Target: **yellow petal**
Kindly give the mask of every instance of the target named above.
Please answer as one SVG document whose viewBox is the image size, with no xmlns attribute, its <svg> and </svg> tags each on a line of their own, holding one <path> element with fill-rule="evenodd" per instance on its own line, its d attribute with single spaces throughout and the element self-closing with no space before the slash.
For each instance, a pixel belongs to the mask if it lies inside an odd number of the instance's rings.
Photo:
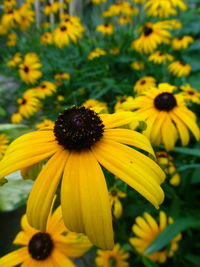
<svg viewBox="0 0 200 267">
<path fill-rule="evenodd" d="M 165 147 L 167 151 L 169 151 L 173 149 L 175 145 L 176 139 L 177 141 L 177 136 L 178 136 L 176 127 L 174 125 L 168 116 L 166 116 L 165 121 L 162 126 L 161 129 L 162 139 Z"/>
<path fill-rule="evenodd" d="M 69 259 L 63 254 L 56 249 L 54 249 L 53 253 L 51 255 L 54 265 L 52 266 L 61 267 L 65 267 L 63 266 L 70 267 L 76 267 L 76 265 Z"/>
<path fill-rule="evenodd" d="M 30 194 L 27 205 L 27 218 L 31 226 L 37 229 L 44 231 L 46 230 L 46 226 L 47 220 L 51 207 L 54 195 L 60 181 L 61 176 L 69 154 L 68 150 L 59 150 L 47 163 L 42 170 L 39 175 L 35 182 Z"/>
<path fill-rule="evenodd" d="M 61 199 L 63 214 L 63 218 L 66 225 L 69 230 L 74 232 L 85 233 L 93 244 L 105 249 L 112 249 L 113 245 L 113 236 L 112 223 L 111 210 L 109 201 L 107 188 L 102 170 L 98 163 L 90 151 L 75 152 L 71 153 L 65 168 L 63 182 L 62 180 L 61 195 Z"/>
<path fill-rule="evenodd" d="M 138 121 L 140 120 L 139 116 L 135 117 L 137 116 L 132 112 L 117 112 L 113 114 L 99 114 L 99 115 L 103 121 L 103 123 L 105 127 L 105 129 L 107 129 L 119 127 L 130 123 L 134 121 Z"/>
<path fill-rule="evenodd" d="M 27 259 L 29 256 L 27 249 L 27 247 L 23 247 L 25 248 L 21 248 L 13 252 L 9 253 L 6 255 L 0 258 L 0 266 L 5 267 L 17 266 L 18 265 Z"/>
<path fill-rule="evenodd" d="M 109 129 L 104 132 L 104 136 L 108 139 L 110 139 L 121 143 L 130 145 L 141 149 L 148 152 L 153 155 L 155 156 L 154 152 L 150 143 L 148 139 L 142 134 L 132 130 L 126 129 Z"/>
<path fill-rule="evenodd" d="M 91 148 L 96 158 L 105 168 L 128 184 L 142 195 L 156 207 L 162 202 L 164 198 L 164 194 L 160 186 L 158 180 L 162 181 L 164 174 L 156 164 L 156 167 L 162 172 L 162 177 L 158 177 L 154 172 L 153 176 L 151 175 L 139 165 L 136 162 L 135 154 L 135 150 L 130 148 L 126 146 L 110 140 L 106 140 L 102 138 L 103 139 Z M 146 166 L 148 168 L 147 162 L 143 162 Z M 149 172 L 152 173 L 152 171 L 149 167 Z"/>
<path fill-rule="evenodd" d="M 157 223 L 153 217 L 149 214 L 146 212 L 144 212 L 144 216 L 146 220 L 151 228 L 155 233 L 159 233 L 160 231 Z"/>
<path fill-rule="evenodd" d="M 167 216 L 166 215 L 162 210 L 159 215 L 160 227 L 160 231 L 162 231 L 166 228 L 167 224 Z"/>
</svg>

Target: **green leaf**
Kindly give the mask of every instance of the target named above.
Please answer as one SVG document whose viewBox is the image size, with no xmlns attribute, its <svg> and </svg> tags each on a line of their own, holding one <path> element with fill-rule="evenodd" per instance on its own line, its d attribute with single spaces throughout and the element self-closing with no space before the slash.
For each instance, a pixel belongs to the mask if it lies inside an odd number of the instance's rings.
<svg viewBox="0 0 200 267">
<path fill-rule="evenodd" d="M 145 257 L 143 257 L 142 260 L 143 264 L 147 267 L 158 267 L 158 265 L 150 259 L 149 259 Z"/>
<path fill-rule="evenodd" d="M 4 131 L 16 129 L 22 129 L 29 128 L 25 125 L 21 124 L 0 124 L 0 131 Z"/>
<path fill-rule="evenodd" d="M 198 157 L 200 157 L 200 150 L 198 149 L 193 148 L 179 147 L 175 147 L 173 151 L 175 152 L 184 153 L 182 154 L 192 155 Z"/>
<path fill-rule="evenodd" d="M 172 224 L 168 225 L 166 229 L 162 232 L 157 237 L 146 249 L 144 253 L 146 255 L 162 250 L 165 246 L 169 244 L 172 239 L 176 237 L 179 233 L 189 228 L 200 228 L 200 218 L 197 218 L 189 217 L 187 218 L 182 218 L 178 219 Z"/>
<path fill-rule="evenodd" d="M 1 179 L 0 180 L 0 186 L 2 186 L 8 182 L 8 180 L 4 178 L 3 178 Z"/>
<path fill-rule="evenodd" d="M 176 172 L 179 172 L 184 171 L 188 169 L 196 168 L 200 168 L 200 164 L 187 164 L 189 165 L 185 165 L 178 167 L 177 166 Z"/>
<path fill-rule="evenodd" d="M 5 116 L 6 114 L 5 110 L 1 107 L 0 108 L 0 116 Z"/>
<path fill-rule="evenodd" d="M 8 181 L 4 186 L 0 187 L 0 211 L 11 211 L 25 204 L 26 201 L 28 197 L 28 195 L 32 187 L 33 183 L 33 181 L 29 180 L 22 180 L 20 174 L 19 176 L 19 172 L 16 172 L 12 174 L 5 177 Z"/>
</svg>

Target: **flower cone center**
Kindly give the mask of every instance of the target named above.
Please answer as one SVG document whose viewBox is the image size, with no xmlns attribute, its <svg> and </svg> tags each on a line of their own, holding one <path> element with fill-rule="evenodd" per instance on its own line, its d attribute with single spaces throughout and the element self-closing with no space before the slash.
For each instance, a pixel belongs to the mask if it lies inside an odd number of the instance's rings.
<svg viewBox="0 0 200 267">
<path fill-rule="evenodd" d="M 168 111 L 172 110 L 176 105 L 177 107 L 177 103 L 176 99 L 172 93 L 171 93 L 165 92 L 167 93 L 162 93 L 157 96 L 156 97 L 154 100 L 154 106 L 159 110 L 164 111 Z"/>
</svg>

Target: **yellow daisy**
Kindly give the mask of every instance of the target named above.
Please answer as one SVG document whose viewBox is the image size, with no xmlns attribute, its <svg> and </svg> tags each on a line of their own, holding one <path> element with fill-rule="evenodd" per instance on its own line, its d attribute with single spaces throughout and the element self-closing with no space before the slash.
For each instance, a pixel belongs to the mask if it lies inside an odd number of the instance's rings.
<svg viewBox="0 0 200 267">
<path fill-rule="evenodd" d="M 107 23 L 105 24 L 101 24 L 96 27 L 96 30 L 104 35 L 112 35 L 114 31 L 114 27 L 112 23 Z"/>
<path fill-rule="evenodd" d="M 149 213 L 145 212 L 144 214 L 144 218 L 139 216 L 136 219 L 136 223 L 132 226 L 132 230 L 136 236 L 129 239 L 130 242 L 139 254 L 143 254 L 145 250 L 156 238 L 168 225 L 173 223 L 173 219 L 171 217 L 167 217 L 166 214 L 162 211 L 160 211 L 159 216 L 159 224 Z M 181 233 L 171 240 L 169 247 L 157 252 L 150 254 L 144 256 L 146 256 L 152 260 L 156 262 L 162 263 L 166 262 L 166 261 L 168 257 L 173 257 L 178 248 L 178 242 L 181 238 Z"/>
<path fill-rule="evenodd" d="M 194 102 L 195 103 L 200 104 L 200 92 L 190 86 L 190 84 L 186 84 L 185 86 L 180 86 L 180 88 L 182 91 L 180 94 L 182 95 L 186 102 L 186 103 L 190 102 Z"/>
<path fill-rule="evenodd" d="M 131 63 L 131 68 L 135 70 L 143 70 L 144 68 L 144 63 L 141 61 L 135 61 Z"/>
<path fill-rule="evenodd" d="M 54 122 L 50 120 L 46 119 L 43 120 L 43 121 L 35 125 L 36 128 L 40 130 L 44 129 L 45 127 L 45 129 L 50 128 L 51 130 L 54 126 Z"/>
<path fill-rule="evenodd" d="M 106 103 L 101 101 L 99 101 L 95 99 L 89 99 L 85 101 L 82 105 L 86 108 L 91 109 L 97 113 L 108 113 L 108 107 Z"/>
<path fill-rule="evenodd" d="M 7 135 L 3 134 L 0 133 L 0 161 L 3 157 L 3 156 L 5 153 L 7 149 L 9 141 L 9 137 Z"/>
<path fill-rule="evenodd" d="M 114 55 L 119 54 L 120 50 L 120 48 L 118 47 L 114 48 L 111 48 L 109 51 L 110 54 Z"/>
<path fill-rule="evenodd" d="M 114 250 L 104 251 L 99 249 L 98 251 L 97 249 L 97 258 L 96 256 L 95 262 L 97 267 L 112 267 L 110 266 L 117 267 L 129 267 L 129 262 L 128 264 L 127 260 L 130 256 L 128 252 L 127 252 L 122 248 L 121 248 L 119 244 L 116 244 L 113 249 Z"/>
<path fill-rule="evenodd" d="M 188 145 L 190 137 L 189 134 L 189 130 L 191 131 L 196 139 L 199 140 L 200 136 L 199 128 L 195 121 L 196 121 L 195 114 L 186 107 L 183 99 L 180 94 L 174 94 L 173 91 L 177 88 L 167 83 L 161 83 L 158 87 L 152 88 L 144 92 L 142 96 L 138 96 L 134 101 L 133 105 L 136 109 L 136 115 L 143 117 L 147 124 L 147 129 L 143 132 L 150 140 L 153 144 L 157 145 L 164 144 L 167 151 L 171 150 L 175 147 L 175 143 L 179 136 L 182 142 L 182 145 Z"/>
<path fill-rule="evenodd" d="M 171 36 L 170 32 L 167 30 L 171 28 L 171 25 L 166 21 L 158 21 L 160 22 L 152 23 L 148 22 L 143 28 L 141 35 L 138 39 L 134 40 L 131 45 L 133 49 L 141 53 L 145 53 L 146 54 L 151 53 L 162 43 L 169 43 L 169 39 Z"/>
<path fill-rule="evenodd" d="M 10 10 L 6 10 L 6 12 L 2 15 L 1 19 L 1 23 L 5 28 L 9 29 L 15 26 L 16 26 L 16 21 L 20 19 L 20 15 L 18 9 L 8 9 Z"/>
<path fill-rule="evenodd" d="M 7 46 L 15 46 L 17 41 L 17 35 L 15 33 L 11 32 L 8 36 L 8 39 L 6 43 Z"/>
<path fill-rule="evenodd" d="M 53 43 L 53 38 L 52 33 L 48 32 L 46 32 L 42 34 L 40 40 L 42 44 L 48 44 L 48 45 Z"/>
<path fill-rule="evenodd" d="M 172 48 L 175 50 L 180 50 L 188 48 L 190 44 L 194 42 L 194 41 L 193 37 L 189 36 L 181 36 L 178 38 L 174 38 L 172 41 Z"/>
<path fill-rule="evenodd" d="M 63 224 L 61 208 L 59 206 L 48 218 L 47 226 L 44 231 L 40 231 L 30 226 L 25 215 L 22 217 L 21 222 L 22 231 L 18 233 L 13 242 L 16 245 L 21 245 L 22 247 L 0 258 L 0 266 L 7 267 L 12 267 L 20 265 L 22 267 L 28 266 L 47 267 L 62 267 L 64 266 L 73 267 L 77 266 L 68 258 L 77 258 L 81 256 L 91 248 L 91 244 L 88 239 L 88 238 L 80 234 L 73 233 L 68 231 Z"/>
<path fill-rule="evenodd" d="M 93 59 L 101 56 L 106 55 L 106 51 L 100 48 L 96 48 L 88 54 L 88 58 L 89 60 L 93 60 Z"/>
<path fill-rule="evenodd" d="M 31 116 L 41 108 L 41 103 L 37 97 L 36 96 L 35 92 L 31 89 L 25 92 L 22 97 L 17 100 L 17 102 L 19 105 L 18 109 L 18 113 L 22 116 L 26 118 L 29 118 Z"/>
<path fill-rule="evenodd" d="M 172 15 L 176 15 L 177 13 L 176 9 L 173 6 L 171 0 L 147 0 L 147 1 L 145 5 L 145 9 L 147 9 L 147 15 L 150 16 L 163 18 L 167 18 Z"/>
<path fill-rule="evenodd" d="M 158 163 L 170 177 L 169 183 L 174 186 L 176 186 L 180 184 L 180 177 L 179 173 L 176 172 L 176 167 L 173 162 L 173 158 L 167 152 L 161 151 L 162 152 L 157 152 L 156 155 L 158 162 Z"/>
<path fill-rule="evenodd" d="M 171 74 L 178 77 L 187 76 L 190 74 L 191 70 L 191 66 L 182 61 L 176 61 L 172 62 L 168 67 L 168 71 L 169 70 Z"/>
<path fill-rule="evenodd" d="M 19 124 L 23 119 L 22 115 L 18 112 L 16 112 L 12 114 L 11 117 L 11 123 L 15 124 Z"/>
<path fill-rule="evenodd" d="M 148 57 L 148 60 L 156 64 L 166 64 L 167 61 L 171 61 L 175 58 L 173 56 L 167 53 L 163 53 L 159 51 L 157 51 L 155 52 Z"/>
<path fill-rule="evenodd" d="M 122 16 L 117 19 L 119 20 L 117 20 L 120 25 L 125 25 L 131 23 L 132 23 L 132 17 L 128 16 Z"/>
<path fill-rule="evenodd" d="M 17 5 L 17 4 L 16 0 L 4 0 L 3 2 L 3 6 L 4 10 L 6 10 L 11 9 Z"/>
<path fill-rule="evenodd" d="M 115 105 L 114 110 L 115 108 L 115 112 L 124 111 L 130 111 L 134 110 L 133 105 L 134 99 L 135 101 L 134 97 L 130 96 L 121 96 L 123 97 L 118 97 L 117 102 Z"/>
<path fill-rule="evenodd" d="M 111 210 L 106 183 L 100 164 L 113 174 L 121 179 L 135 189 L 141 194 L 157 208 L 163 200 L 164 195 L 160 185 L 165 177 L 164 173 L 161 169 L 152 159 L 138 151 L 130 147 L 125 145 L 126 144 L 139 148 L 152 154 L 154 153 L 148 139 L 143 135 L 137 132 L 128 129 L 116 128 L 127 124 L 136 119 L 132 112 L 120 112 L 113 114 L 98 114 L 91 110 L 84 107 L 73 107 L 64 110 L 57 118 L 54 128 L 45 130 L 37 131 L 23 135 L 15 140 L 9 147 L 6 154 L 0 164 L 1 173 L 0 178 L 12 172 L 35 164 L 47 158 L 51 157 L 47 163 L 43 168 L 35 182 L 29 197 L 27 207 L 27 214 L 30 224 L 36 228 L 44 230 L 54 195 L 63 175 L 61 187 L 61 202 L 63 217 L 65 224 L 70 231 L 81 233 L 86 233 L 93 244 L 105 249 L 113 249 L 113 235 Z"/>
<path fill-rule="evenodd" d="M 109 193 L 109 197 L 111 205 L 112 212 L 115 218 L 119 219 L 121 217 L 123 210 L 122 204 L 121 203 L 119 199 L 121 198 L 125 198 L 126 196 L 127 195 L 123 192 L 117 189 L 116 186 L 112 188 Z"/>
<path fill-rule="evenodd" d="M 39 60 L 39 57 L 34 53 L 29 53 L 25 55 L 25 57 L 23 63 L 19 65 L 19 74 L 21 78 L 25 83 L 29 84 L 33 84 L 42 76 L 42 72 L 39 70 L 42 66 L 42 65 Z"/>
<path fill-rule="evenodd" d="M 133 89 L 136 93 L 140 93 L 150 89 L 150 88 L 155 86 L 156 85 L 156 81 L 154 77 L 150 76 L 146 76 L 142 78 L 137 81 L 133 88 Z"/>
<path fill-rule="evenodd" d="M 47 81 L 42 81 L 40 85 L 35 88 L 34 90 L 38 98 L 42 98 L 43 99 L 48 96 L 50 96 L 54 93 L 56 92 L 56 85 L 54 83 Z"/>
<path fill-rule="evenodd" d="M 13 59 L 10 59 L 7 63 L 8 66 L 10 67 L 14 67 L 18 66 L 18 65 L 22 60 L 21 55 L 22 54 L 18 52 L 18 53 L 15 54 L 12 58 Z"/>
<path fill-rule="evenodd" d="M 19 13 L 19 17 L 16 20 L 16 21 L 18 25 L 21 30 L 26 30 L 31 27 L 31 26 L 34 21 L 35 12 L 31 9 L 29 4 L 25 4 L 23 5 L 18 9 Z"/>
</svg>

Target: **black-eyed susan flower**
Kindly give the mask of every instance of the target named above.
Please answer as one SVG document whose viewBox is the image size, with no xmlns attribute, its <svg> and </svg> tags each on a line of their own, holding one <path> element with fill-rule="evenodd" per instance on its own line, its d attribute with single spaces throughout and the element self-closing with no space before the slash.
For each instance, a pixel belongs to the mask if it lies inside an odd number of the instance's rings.
<svg viewBox="0 0 200 267">
<path fill-rule="evenodd" d="M 27 53 L 24 58 L 24 59 L 23 63 L 19 65 L 19 74 L 21 78 L 25 83 L 29 84 L 33 84 L 42 76 L 42 72 L 39 70 L 42 66 L 42 64 L 41 64 L 38 56 L 34 53 Z"/>
<path fill-rule="evenodd" d="M 18 105 L 18 113 L 22 116 L 26 118 L 28 118 L 38 111 L 41 107 L 41 103 L 37 97 L 35 91 L 34 93 L 34 89 L 26 90 L 22 97 L 17 100 Z"/>
<path fill-rule="evenodd" d="M 5 134 L 1 134 L 0 132 L 0 160 L 2 159 L 3 155 L 4 155 L 6 150 L 8 146 L 9 141 L 9 137 Z"/>
<path fill-rule="evenodd" d="M 182 24 L 179 20 L 175 19 L 170 19 L 172 20 L 167 20 L 167 23 L 172 26 L 170 27 L 173 29 L 181 29 L 183 25 Z"/>
<path fill-rule="evenodd" d="M 89 99 L 85 101 L 82 105 L 86 108 L 91 109 L 97 113 L 108 113 L 108 107 L 106 103 L 95 99 Z"/>
<path fill-rule="evenodd" d="M 32 23 L 34 22 L 35 12 L 31 9 L 30 5 L 25 3 L 24 5 L 23 5 L 18 9 L 19 13 L 19 17 L 17 17 L 16 22 L 17 22 L 17 26 L 22 30 L 26 30 L 31 27 Z"/>
<path fill-rule="evenodd" d="M 164 170 L 167 175 L 168 175 L 170 179 L 169 178 L 169 183 L 174 186 L 178 186 L 180 183 L 181 177 L 180 179 L 180 174 L 176 172 L 176 166 L 174 165 L 172 156 L 168 154 L 168 153 L 164 151 L 159 151 L 161 152 L 157 152 L 156 155 L 158 163 Z"/>
<path fill-rule="evenodd" d="M 143 28 L 140 37 L 132 42 L 131 47 L 132 45 L 132 48 L 141 53 L 147 53 L 145 54 L 151 53 L 162 43 L 169 43 L 169 39 L 171 35 L 169 31 L 171 27 L 171 25 L 166 21 L 158 21 L 160 22 L 152 23 L 148 22 Z"/>
<path fill-rule="evenodd" d="M 131 63 L 131 68 L 135 70 L 143 70 L 144 68 L 144 63 L 141 61 L 135 61 Z"/>
<path fill-rule="evenodd" d="M 186 49 L 190 46 L 189 45 L 193 43 L 194 41 L 193 37 L 189 36 L 181 36 L 177 38 L 174 38 L 172 41 L 172 48 L 175 50 L 179 50 Z"/>
<path fill-rule="evenodd" d="M 53 36 L 51 32 L 46 32 L 42 34 L 40 40 L 42 44 L 47 45 L 45 44 L 49 45 L 53 43 Z"/>
<path fill-rule="evenodd" d="M 15 124 L 19 124 L 23 119 L 22 115 L 18 112 L 16 112 L 12 114 L 11 117 L 11 123 Z"/>
<path fill-rule="evenodd" d="M 148 60 L 156 64 L 166 64 L 167 61 L 171 61 L 175 58 L 170 54 L 166 53 L 159 52 L 161 51 L 157 51 L 153 53 L 148 57 Z"/>
<path fill-rule="evenodd" d="M 115 112 L 124 111 L 131 111 L 135 108 L 133 108 L 134 97 L 132 96 L 121 96 L 123 97 L 118 97 L 117 99 L 117 103 L 116 103 L 114 108 L 115 110 Z"/>
<path fill-rule="evenodd" d="M 142 117 L 146 121 L 147 127 L 144 133 L 150 140 L 153 144 L 157 145 L 164 144 L 167 151 L 172 150 L 179 136 L 183 145 L 188 145 L 190 137 L 189 134 L 189 129 L 198 141 L 200 138 L 200 134 L 198 125 L 196 123 L 196 118 L 195 114 L 186 107 L 183 97 L 179 94 L 174 94 L 173 91 L 177 88 L 167 83 L 161 83 L 158 87 L 152 88 L 142 93 L 143 95 L 136 98 L 133 106 L 137 109 L 136 114 Z"/>
<path fill-rule="evenodd" d="M 55 13 L 54 14 L 58 12 L 60 8 L 66 8 L 66 5 L 64 3 L 60 2 L 54 2 L 47 4 L 44 8 L 44 14 L 46 15 L 50 15 L 51 13 Z"/>
<path fill-rule="evenodd" d="M 136 93 L 140 93 L 145 91 L 156 85 L 156 81 L 154 77 L 150 76 L 146 76 L 142 78 L 137 81 L 133 88 L 133 89 Z"/>
<path fill-rule="evenodd" d="M 96 266 L 101 267 L 112 267 L 110 266 L 117 267 L 129 267 L 129 264 L 127 260 L 130 256 L 128 252 L 127 252 L 122 248 L 121 248 L 119 244 L 116 244 L 113 249 L 114 250 L 104 251 L 99 249 L 98 251 L 97 249 L 97 256 L 95 259 Z"/>
<path fill-rule="evenodd" d="M 190 84 L 187 84 L 183 86 L 180 86 L 180 89 L 183 91 L 179 94 L 181 94 L 186 102 L 187 103 L 191 102 L 195 103 L 200 104 L 200 92 L 193 88 L 192 88 Z"/>
<path fill-rule="evenodd" d="M 112 35 L 114 31 L 114 27 L 112 23 L 104 23 L 106 24 L 101 24 L 96 27 L 96 30 L 104 35 Z"/>
<path fill-rule="evenodd" d="M 54 93 L 56 92 L 56 85 L 54 83 L 47 81 L 42 81 L 40 85 L 34 88 L 35 93 L 38 98 L 42 98 L 42 99 L 48 96 L 50 96 Z"/>
<path fill-rule="evenodd" d="M 51 120 L 45 119 L 41 122 L 36 124 L 35 127 L 40 130 L 46 128 L 44 129 L 50 128 L 51 130 L 54 126 L 54 122 Z"/>
<path fill-rule="evenodd" d="M 125 198 L 126 196 L 126 194 L 118 189 L 115 185 L 110 191 L 109 193 L 109 197 L 111 205 L 111 209 L 114 217 L 118 219 L 121 217 L 123 210 L 122 204 L 121 203 L 120 198 Z"/>
<path fill-rule="evenodd" d="M 17 9 L 8 9 L 10 10 L 6 10 L 6 11 L 2 16 L 1 20 L 1 24 L 7 29 L 9 29 L 15 26 L 16 26 L 16 21 L 20 19 L 20 17 L 19 10 Z"/>
<path fill-rule="evenodd" d="M 173 223 L 173 219 L 171 217 L 167 217 L 165 213 L 162 211 L 160 211 L 159 216 L 159 224 L 149 213 L 145 212 L 144 214 L 144 218 L 139 216 L 135 219 L 136 223 L 132 226 L 132 230 L 136 237 L 133 237 L 129 239 L 132 245 L 139 254 L 144 254 L 145 250 L 156 238 L 168 225 Z M 181 237 L 181 233 L 175 237 L 175 238 L 170 241 L 169 247 L 164 249 L 160 251 L 155 252 L 151 254 L 145 255 L 145 256 L 149 258 L 155 262 L 163 263 L 166 262 L 167 258 L 169 257 L 173 257 L 178 248 L 178 242 L 180 241 Z"/>
<path fill-rule="evenodd" d="M 10 67 L 14 67 L 18 66 L 21 61 L 22 61 L 21 54 L 21 52 L 20 54 L 19 52 L 15 54 L 7 63 L 8 66 Z"/>
<path fill-rule="evenodd" d="M 110 5 L 108 9 L 104 11 L 102 15 L 104 16 L 102 17 L 110 17 L 117 16 L 121 14 L 122 6 L 122 1 L 121 3 L 117 3 Z"/>
<path fill-rule="evenodd" d="M 188 76 L 190 74 L 191 70 L 191 65 L 187 64 L 183 61 L 175 61 L 171 63 L 168 67 L 168 69 L 172 75 L 179 77 Z"/>
<path fill-rule="evenodd" d="M 92 59 L 97 58 L 101 56 L 106 55 L 106 51 L 104 49 L 98 48 L 96 48 L 88 54 L 88 59 L 90 60 L 94 60 Z"/>
<path fill-rule="evenodd" d="M 4 0 L 3 3 L 3 7 L 4 11 L 14 8 L 17 4 L 16 0 Z"/>
<path fill-rule="evenodd" d="M 68 231 L 63 224 L 61 208 L 59 207 L 49 216 L 48 220 L 47 225 L 44 231 L 40 231 L 34 228 L 28 223 L 26 215 L 22 216 L 21 223 L 22 231 L 18 233 L 13 242 L 16 245 L 21 245 L 22 247 L 0 258 L 0 266 L 9 267 L 21 266 L 56 267 L 62 267 L 64 266 L 75 267 L 75 264 L 68 258 L 77 258 L 81 256 L 87 252 L 92 246 L 87 237 L 83 236 L 82 234 L 78 234 Z"/>
<path fill-rule="evenodd" d="M 117 20 L 120 25 L 125 25 L 131 23 L 132 23 L 132 17 L 128 16 L 122 16 L 117 19 L 119 20 Z"/>
<path fill-rule="evenodd" d="M 145 4 L 145 8 L 147 11 L 147 15 L 150 16 L 163 18 L 167 18 L 172 15 L 176 15 L 177 13 L 176 9 L 173 7 L 172 2 L 171 0 L 147 0 Z"/>
<path fill-rule="evenodd" d="M 125 1 L 121 3 L 126 3 L 124 7 L 122 8 L 121 13 L 127 17 L 129 17 L 137 15 L 139 11 L 138 10 L 137 8 L 131 6 L 129 2 L 125 2 Z"/>
<path fill-rule="evenodd" d="M 132 112 L 120 112 L 113 114 L 98 114 L 91 110 L 84 107 L 73 107 L 64 110 L 57 118 L 54 128 L 50 129 L 37 131 L 23 135 L 15 140 L 8 148 L 7 152 L 0 163 L 1 172 L 0 177 L 3 177 L 12 172 L 35 164 L 47 158 L 51 157 L 38 176 L 31 191 L 27 206 L 27 213 L 28 219 L 31 225 L 43 231 L 45 229 L 48 216 L 55 192 L 63 175 L 61 187 L 61 202 L 63 217 L 65 224 L 70 231 L 81 233 L 86 233 L 93 244 L 105 249 L 113 249 L 113 235 L 111 210 L 106 182 L 100 164 L 113 174 L 121 179 L 134 188 L 156 207 L 163 201 L 164 195 L 160 185 L 165 177 L 164 173 L 158 165 L 152 159 L 138 151 L 124 144 L 140 148 L 145 151 L 154 154 L 149 141 L 145 136 L 135 131 L 121 128 L 116 128 L 132 122 L 135 118 Z"/>
<path fill-rule="evenodd" d="M 12 32 L 8 34 L 8 39 L 6 43 L 7 46 L 15 46 L 17 41 L 17 35 L 13 32 Z"/>
<path fill-rule="evenodd" d="M 114 47 L 116 48 L 111 48 L 109 51 L 110 54 L 114 55 L 119 54 L 120 50 L 120 48 L 118 47 Z"/>
</svg>

